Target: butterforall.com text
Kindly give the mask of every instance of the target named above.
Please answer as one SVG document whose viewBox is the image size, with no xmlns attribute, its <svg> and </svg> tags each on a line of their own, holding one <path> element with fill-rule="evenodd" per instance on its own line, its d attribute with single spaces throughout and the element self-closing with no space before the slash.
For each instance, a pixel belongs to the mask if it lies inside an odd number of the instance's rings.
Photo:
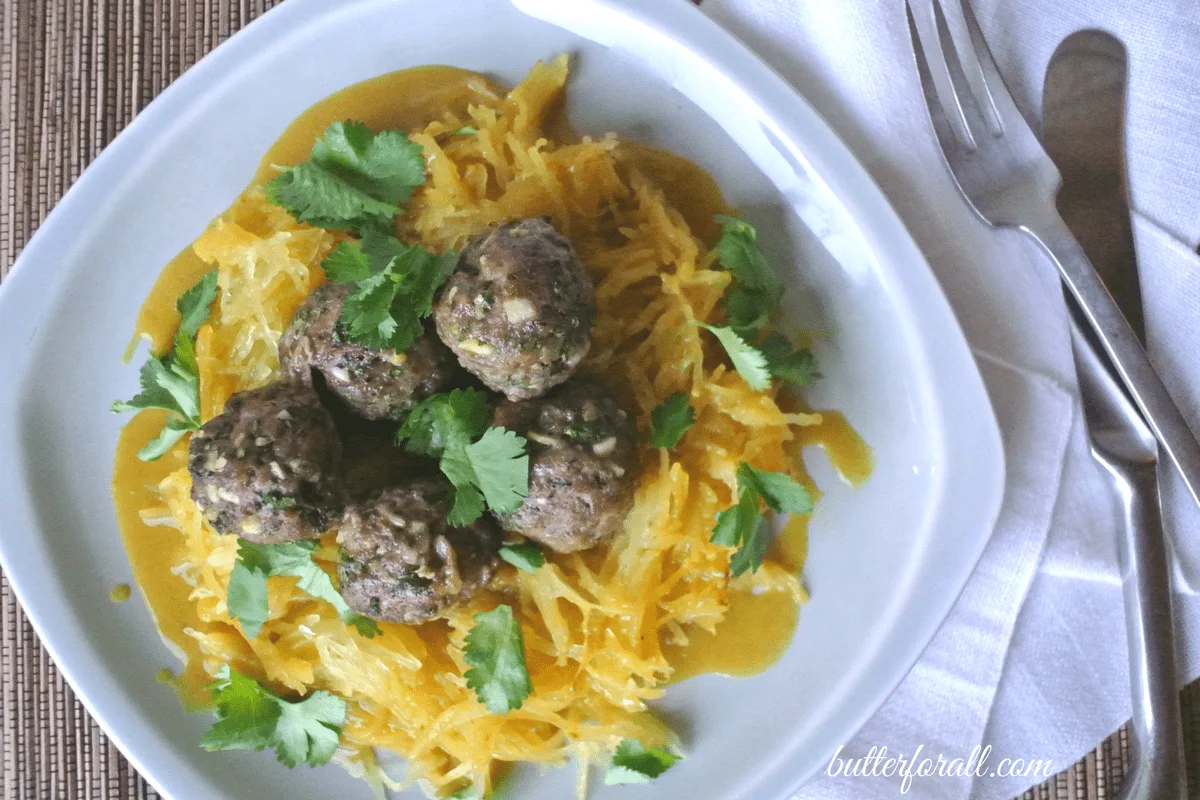
<svg viewBox="0 0 1200 800">
<path fill-rule="evenodd" d="M 974 747 L 967 757 L 946 758 L 943 754 L 927 755 L 923 745 L 919 745 L 911 757 L 901 753 L 892 756 L 887 747 L 873 747 L 863 756 L 856 758 L 842 758 L 843 745 L 838 748 L 825 771 L 830 777 L 898 777 L 900 794 L 907 794 L 915 779 L 940 777 L 944 778 L 961 777 L 983 778 L 994 777 L 1051 777 L 1052 762 L 1048 759 L 1003 758 L 992 764 L 992 745 Z"/>
</svg>

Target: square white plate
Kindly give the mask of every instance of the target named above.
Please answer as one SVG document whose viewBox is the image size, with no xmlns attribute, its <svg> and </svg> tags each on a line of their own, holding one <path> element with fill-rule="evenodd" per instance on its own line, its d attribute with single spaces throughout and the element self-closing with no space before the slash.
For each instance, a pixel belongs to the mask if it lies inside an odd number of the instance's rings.
<svg viewBox="0 0 1200 800">
<path fill-rule="evenodd" d="M 792 284 L 787 301 L 798 326 L 831 334 L 817 349 L 826 378 L 808 395 L 814 406 L 842 409 L 876 452 L 876 474 L 857 492 L 839 483 L 820 455 L 809 464 L 826 495 L 813 519 L 807 581 L 812 593 L 792 646 L 779 665 L 745 682 L 707 676 L 670 688 L 662 707 L 683 735 L 690 757 L 649 788 L 601 787 L 593 797 L 784 799 L 854 733 L 904 676 L 950 609 L 991 533 L 1002 495 L 1003 457 L 993 413 L 962 333 L 923 258 L 876 186 L 810 106 L 745 48 L 682 0 L 516 0 L 290 0 L 226 42 L 157 98 L 88 169 L 31 240 L 0 294 L 0 562 L 46 646 L 89 709 L 141 771 L 169 798 L 344 798 L 370 795 L 337 767 L 286 770 L 265 753 L 206 753 L 195 744 L 212 719 L 183 713 L 171 690 L 153 681 L 155 671 L 171 662 L 144 607 L 107 602 L 109 588 L 132 579 L 108 495 L 113 451 L 122 419 L 109 413 L 109 402 L 135 393 L 137 368 L 119 364 L 136 312 L 162 266 L 242 190 L 267 146 L 304 108 L 345 85 L 405 67 L 439 62 L 483 71 L 515 84 L 536 60 L 567 51 L 574 56 L 568 108 L 578 131 L 611 131 L 668 147 L 707 168 L 761 234 L 765 248 Z M 573 797 L 572 769 L 522 779 L 507 795 L 529 800 Z"/>
</svg>

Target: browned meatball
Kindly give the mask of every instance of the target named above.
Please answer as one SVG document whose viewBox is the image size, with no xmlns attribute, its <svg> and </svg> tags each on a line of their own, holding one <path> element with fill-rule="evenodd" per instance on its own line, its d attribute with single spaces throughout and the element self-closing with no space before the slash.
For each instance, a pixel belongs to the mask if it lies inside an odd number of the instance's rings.
<svg viewBox="0 0 1200 800">
<path fill-rule="evenodd" d="M 499 532 L 486 517 L 465 528 L 454 528 L 445 521 L 451 507 L 451 487 L 442 479 L 419 479 L 385 490 L 368 501 L 346 507 L 337 533 L 344 553 L 339 569 L 342 595 L 350 607 L 373 619 L 417 625 L 434 618 L 451 606 L 462 603 L 490 581 L 498 566 Z"/>
<path fill-rule="evenodd" d="M 530 219 L 504 224 L 471 241 L 463 250 L 456 271 L 442 288 L 433 313 L 439 337 L 453 350 L 461 365 L 492 389 L 514 400 L 536 397 L 570 377 L 590 347 L 595 308 L 593 287 L 569 241 L 544 219 Z"/>
<path fill-rule="evenodd" d="M 193 480 L 192 497 L 210 524 L 220 533 L 233 534 L 260 545 L 318 538 L 341 510 L 340 460 L 342 447 L 332 419 L 312 389 L 278 384 L 233 395 L 223 413 L 209 421 L 191 438 L 188 465 Z"/>
<path fill-rule="evenodd" d="M 515 512 L 496 515 L 503 529 L 518 533 L 561 553 L 588 549 L 608 539 L 619 530 L 633 503 L 637 461 L 637 432 L 628 415 L 601 385 L 587 376 L 570 380 L 540 399 L 501 404 L 494 413 L 493 424 L 514 430 L 527 438 L 530 461 L 529 493 L 523 505 Z"/>
<path fill-rule="evenodd" d="M 457 373 L 454 357 L 432 332 L 425 333 L 405 352 L 372 349 L 346 339 L 342 334 L 339 323 L 343 302 L 351 290 L 350 284 L 330 284 L 319 286 L 300 308 L 279 342 L 279 356 L 283 376 L 294 383 L 311 387 L 313 371 L 320 373 L 326 386 L 355 413 L 369 419 L 399 419 L 417 403 L 446 386 Z"/>
</svg>

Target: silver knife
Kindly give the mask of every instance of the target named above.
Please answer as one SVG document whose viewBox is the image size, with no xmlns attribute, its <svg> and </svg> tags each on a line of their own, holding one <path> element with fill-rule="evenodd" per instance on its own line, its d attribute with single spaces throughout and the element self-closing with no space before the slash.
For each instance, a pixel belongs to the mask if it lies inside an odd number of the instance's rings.
<svg viewBox="0 0 1200 800">
<path fill-rule="evenodd" d="M 1187 795 L 1172 620 L 1170 581 L 1158 490 L 1158 446 L 1153 433 L 1100 354 L 1099 345 L 1084 332 L 1070 297 L 1072 338 L 1082 401 L 1094 456 L 1109 477 L 1123 512 L 1121 544 L 1132 694 L 1133 762 L 1118 797 L 1124 800 L 1183 800 Z M 1122 128 L 1127 74 L 1126 52 L 1120 42 L 1105 32 L 1084 31 L 1065 40 L 1050 63 L 1044 98 L 1044 144 L 1063 174 L 1064 186 L 1059 198 L 1060 211 L 1140 338 L 1144 335 L 1136 259 L 1125 184 Z"/>
</svg>

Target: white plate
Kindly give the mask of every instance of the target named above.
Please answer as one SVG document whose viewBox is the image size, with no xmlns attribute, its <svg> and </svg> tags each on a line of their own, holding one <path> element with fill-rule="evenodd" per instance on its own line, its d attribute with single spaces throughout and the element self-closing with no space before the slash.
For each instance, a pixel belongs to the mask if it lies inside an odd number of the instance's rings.
<svg viewBox="0 0 1200 800">
<path fill-rule="evenodd" d="M 998 512 L 1003 480 L 1002 451 L 991 408 L 961 331 L 920 253 L 874 183 L 810 106 L 734 39 L 680 0 L 458 0 L 290 0 L 226 42 L 157 98 L 88 169 L 31 240 L 0 292 L 0 556 L 11 583 L 51 654 L 90 710 L 142 773 L 169 798 L 351 798 L 370 794 L 336 768 L 286 770 L 265 753 L 205 753 L 196 744 L 210 717 L 184 714 L 171 690 L 154 682 L 154 672 L 171 662 L 144 608 L 107 602 L 109 588 L 132 579 L 108 496 L 112 455 L 122 419 L 107 412 L 110 400 L 135 393 L 137 368 L 119 364 L 136 312 L 162 266 L 242 190 L 267 146 L 307 106 L 347 84 L 404 67 L 440 62 L 485 71 L 514 84 L 538 58 L 573 53 L 570 111 L 578 131 L 613 131 L 667 146 L 711 170 L 730 200 L 757 226 L 776 265 L 796 264 L 788 300 L 801 326 L 831 332 L 818 349 L 826 379 L 809 395 L 815 405 L 842 408 L 876 452 L 876 473 L 859 492 L 840 485 L 820 455 L 809 462 L 826 495 L 813 520 L 807 581 L 812 591 L 791 650 L 775 668 L 746 682 L 708 676 L 671 688 L 662 706 L 684 737 L 691 757 L 654 784 L 653 797 L 784 799 L 869 717 L 906 673 L 947 613 L 986 543 Z M 571 769 L 525 779 L 508 796 L 545 800 L 572 797 Z M 595 792 L 596 799 L 648 796 L 646 790 L 616 786 Z"/>
</svg>

